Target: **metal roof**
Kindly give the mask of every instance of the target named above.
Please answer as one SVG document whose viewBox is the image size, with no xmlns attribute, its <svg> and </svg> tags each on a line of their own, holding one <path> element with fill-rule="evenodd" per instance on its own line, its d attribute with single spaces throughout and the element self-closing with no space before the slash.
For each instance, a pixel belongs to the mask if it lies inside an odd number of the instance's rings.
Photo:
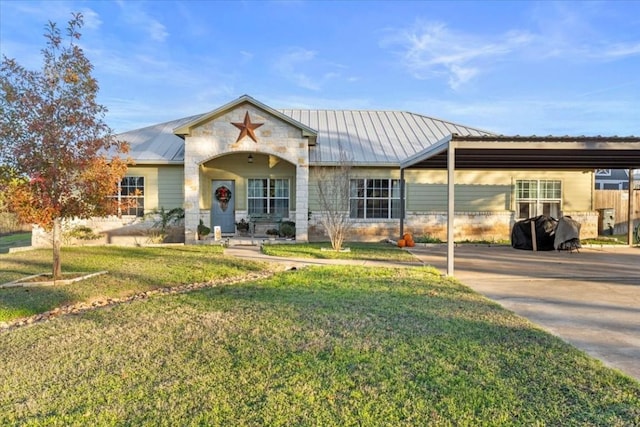
<svg viewBox="0 0 640 427">
<path fill-rule="evenodd" d="M 599 168 L 626 169 L 640 167 L 640 137 L 506 136 L 414 113 L 397 111 L 273 109 L 245 95 L 213 111 L 151 126 L 117 135 L 119 139 L 130 142 L 129 156 L 138 164 L 182 164 L 184 160 L 184 141 L 182 136 L 189 133 L 192 128 L 225 112 L 249 103 L 301 129 L 303 135 L 316 140 L 316 145 L 310 144 L 310 165 L 328 165 L 340 163 L 345 153 L 351 163 L 358 166 L 447 169 L 447 151 L 452 144 L 456 147 L 456 169 L 595 169 Z"/>
<path fill-rule="evenodd" d="M 393 111 L 329 110 L 316 110 L 287 109 L 277 110 L 277 114 L 289 117 L 292 124 L 298 123 L 304 134 L 316 133 L 316 146 L 310 146 L 310 165 L 335 164 L 341 162 L 341 151 L 347 154 L 348 160 L 355 165 L 387 166 L 398 167 L 403 160 L 420 152 L 438 142 L 444 137 L 453 133 L 464 135 L 491 135 L 489 132 L 413 113 Z M 194 126 L 214 116 L 216 112 L 227 109 L 230 104 L 214 111 L 119 134 L 116 138 L 129 142 L 130 146 L 129 156 L 138 164 L 184 163 L 184 140 L 173 132 L 186 133 Z M 262 108 L 261 104 L 249 97 L 249 101 Z M 246 97 L 240 97 L 245 103 Z"/>
<path fill-rule="evenodd" d="M 116 135 L 116 139 L 128 142 L 130 146 L 128 156 L 137 164 L 184 164 L 184 140 L 173 133 L 174 129 L 196 119 L 202 115 L 196 115 L 176 120 L 155 125 L 139 129 L 130 131 Z"/>
<path fill-rule="evenodd" d="M 595 137 L 547 136 L 474 136 L 453 134 L 446 137 L 431 146 L 401 162 L 401 168 L 447 169 L 448 151 L 450 147 L 455 147 L 455 169 L 471 169 L 475 170 L 490 169 L 525 169 L 588 170 L 605 168 L 618 169 L 635 169 L 640 167 L 640 137 L 609 137 L 599 136 Z"/>
<path fill-rule="evenodd" d="M 281 110 L 284 114 L 305 125 L 317 130 L 317 145 L 310 148 L 310 164 L 315 165 L 340 163 L 342 150 L 347 156 L 349 161 L 355 165 L 390 166 L 398 167 L 403 160 L 420 152 L 441 140 L 445 136 L 454 133 L 465 135 L 491 135 L 489 132 L 409 112 L 391 111 L 345 110 Z"/>
</svg>

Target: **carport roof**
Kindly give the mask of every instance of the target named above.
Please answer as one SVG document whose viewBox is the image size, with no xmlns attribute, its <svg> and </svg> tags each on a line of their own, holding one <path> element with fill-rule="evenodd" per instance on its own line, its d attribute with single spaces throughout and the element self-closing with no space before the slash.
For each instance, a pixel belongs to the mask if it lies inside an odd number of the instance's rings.
<svg viewBox="0 0 640 427">
<path fill-rule="evenodd" d="M 501 136 L 486 135 L 478 136 L 461 136 L 453 133 L 401 163 L 401 169 L 447 169 L 447 275 L 453 276 L 454 268 L 455 170 L 463 169 L 484 170 L 490 169 L 529 170 L 588 170 L 609 168 L 614 169 L 636 169 L 640 164 L 640 137 L 591 137 L 549 136 L 545 137 Z M 404 230 L 404 217 L 400 216 L 400 235 Z M 403 191 L 400 198 L 404 197 Z"/>
<path fill-rule="evenodd" d="M 627 137 L 547 136 L 502 136 L 488 135 L 474 136 L 451 134 L 431 146 L 401 162 L 401 168 L 446 169 L 449 147 L 455 148 L 455 169 L 472 169 L 476 170 L 487 169 L 541 169 L 584 170 L 604 168 L 617 169 L 633 169 L 640 168 L 640 137 L 631 136 Z"/>
</svg>

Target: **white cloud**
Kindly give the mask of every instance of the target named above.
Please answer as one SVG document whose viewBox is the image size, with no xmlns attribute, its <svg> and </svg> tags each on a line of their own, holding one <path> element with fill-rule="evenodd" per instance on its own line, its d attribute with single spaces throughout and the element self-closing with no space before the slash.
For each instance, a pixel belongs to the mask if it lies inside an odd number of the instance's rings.
<svg viewBox="0 0 640 427">
<path fill-rule="evenodd" d="M 456 89 L 473 79 L 483 71 L 483 67 L 495 60 L 506 56 L 532 41 L 532 36 L 525 32 L 512 31 L 495 37 L 482 36 L 450 30 L 444 23 L 418 21 L 413 27 L 407 30 L 391 30 L 388 36 L 381 42 L 382 46 L 401 46 L 399 53 L 403 63 L 414 77 L 420 79 L 428 79 L 442 77 L 446 77 L 451 88 Z"/>
<path fill-rule="evenodd" d="M 142 30 L 155 42 L 164 42 L 169 35 L 166 26 L 151 16 L 140 7 L 144 3 L 119 1 L 118 4 L 122 11 L 122 15 L 127 22 L 133 26 Z"/>
<path fill-rule="evenodd" d="M 98 13 L 93 10 L 88 8 L 83 8 L 82 13 L 84 20 L 84 27 L 90 30 L 95 30 L 99 29 L 102 24 L 101 20 Z"/>
<path fill-rule="evenodd" d="M 345 77 L 342 73 L 349 68 L 338 63 L 325 60 L 318 57 L 318 52 L 298 47 L 290 49 L 279 56 L 272 64 L 272 68 L 279 76 L 292 82 L 296 85 L 302 88 L 314 91 L 320 91 L 329 81 L 341 79 L 347 82 L 351 82 L 355 81 L 353 76 Z"/>
<path fill-rule="evenodd" d="M 242 50 L 241 49 L 240 54 L 241 60 L 239 61 L 243 64 L 250 63 L 254 56 L 254 53 Z"/>
<path fill-rule="evenodd" d="M 167 38 L 169 34 L 165 26 L 156 20 L 150 19 L 147 24 L 148 26 L 148 33 L 152 39 L 159 42 L 163 42 Z"/>
<path fill-rule="evenodd" d="M 532 22 L 536 25 L 536 40 L 529 52 L 529 56 L 538 60 L 557 59 L 564 61 L 610 61 L 640 55 L 640 41 L 627 39 L 634 37 L 635 31 L 626 31 L 625 26 L 635 29 L 637 25 L 632 18 L 636 14 L 624 7 L 620 9 L 611 8 L 609 2 L 586 2 L 578 3 L 556 2 L 541 2 L 531 9 Z M 613 39 L 623 37 L 624 41 Z"/>
<path fill-rule="evenodd" d="M 449 77 L 448 82 L 450 87 L 455 90 L 461 86 L 469 81 L 479 73 L 477 68 L 464 67 L 454 64 L 450 66 L 451 75 Z"/>
<path fill-rule="evenodd" d="M 599 56 L 606 58 L 620 58 L 640 55 L 640 42 L 635 43 L 623 44 L 625 43 L 614 44 L 607 46 L 598 53 Z"/>
<path fill-rule="evenodd" d="M 310 90 L 316 91 L 321 90 L 318 81 L 316 81 L 305 73 L 298 70 L 300 66 L 307 64 L 314 60 L 317 54 L 315 51 L 299 48 L 294 48 L 282 55 L 274 62 L 273 67 L 281 76 L 293 82 L 297 85 Z"/>
</svg>

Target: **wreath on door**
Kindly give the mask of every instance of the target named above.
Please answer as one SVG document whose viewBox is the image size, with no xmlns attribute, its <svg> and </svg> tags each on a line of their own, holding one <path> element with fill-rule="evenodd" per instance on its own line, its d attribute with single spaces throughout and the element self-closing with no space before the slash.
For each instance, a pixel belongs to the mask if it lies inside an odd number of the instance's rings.
<svg viewBox="0 0 640 427">
<path fill-rule="evenodd" d="M 219 186 L 215 191 L 215 198 L 219 203 L 220 207 L 224 213 L 227 208 L 232 195 L 231 191 L 225 186 Z"/>
</svg>

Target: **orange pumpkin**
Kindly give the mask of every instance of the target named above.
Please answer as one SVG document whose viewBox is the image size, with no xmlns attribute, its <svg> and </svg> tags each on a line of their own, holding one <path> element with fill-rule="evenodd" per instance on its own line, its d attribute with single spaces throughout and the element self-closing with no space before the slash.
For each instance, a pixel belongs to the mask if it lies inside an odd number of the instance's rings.
<svg viewBox="0 0 640 427">
<path fill-rule="evenodd" d="M 404 239 L 400 239 L 399 241 L 398 239 L 397 246 L 401 248 L 406 246 L 406 241 Z"/>
<path fill-rule="evenodd" d="M 409 247 L 415 247 L 415 242 L 413 240 L 409 240 L 411 241 L 406 242 L 406 246 Z"/>
<path fill-rule="evenodd" d="M 412 235 L 409 233 L 405 233 L 402 238 L 406 241 L 412 241 L 413 239 Z"/>
</svg>

